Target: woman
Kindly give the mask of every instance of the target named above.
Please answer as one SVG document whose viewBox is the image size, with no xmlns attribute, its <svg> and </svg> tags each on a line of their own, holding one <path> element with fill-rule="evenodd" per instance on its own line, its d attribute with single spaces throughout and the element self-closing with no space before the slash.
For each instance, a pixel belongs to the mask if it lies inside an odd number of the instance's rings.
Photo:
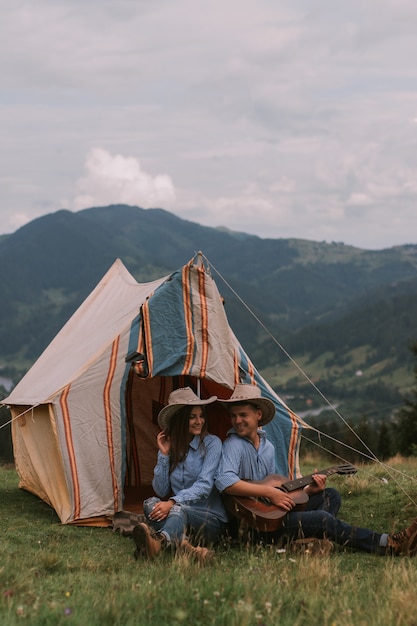
<svg viewBox="0 0 417 626">
<path fill-rule="evenodd" d="M 162 430 L 157 436 L 158 458 L 154 471 L 152 486 L 158 497 L 151 497 L 144 502 L 144 512 L 148 523 L 141 523 L 134 528 L 133 537 L 137 547 L 137 553 L 152 558 L 168 547 L 174 547 L 204 563 L 213 556 L 213 552 L 200 545 L 192 546 L 187 534 L 198 544 L 215 544 L 225 530 L 228 519 L 219 494 L 214 485 L 214 477 L 221 456 L 222 444 L 219 438 L 208 433 L 205 406 L 216 401 L 216 395 L 202 401 L 190 388 L 186 387 L 175 390 L 169 396 L 168 405 L 162 409 L 158 416 L 158 423 Z"/>
</svg>

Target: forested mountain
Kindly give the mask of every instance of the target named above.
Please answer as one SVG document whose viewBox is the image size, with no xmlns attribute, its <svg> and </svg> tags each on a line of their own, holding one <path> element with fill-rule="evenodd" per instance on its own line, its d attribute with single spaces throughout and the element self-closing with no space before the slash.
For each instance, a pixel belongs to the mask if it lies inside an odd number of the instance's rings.
<svg viewBox="0 0 417 626">
<path fill-rule="evenodd" d="M 417 336 L 417 244 L 376 251 L 368 251 L 341 244 L 291 239 L 263 239 L 253 235 L 206 227 L 179 218 L 164 210 L 115 205 L 88 209 L 75 213 L 63 210 L 37 219 L 12 234 L 0 237 L 1 296 L 0 319 L 0 370 L 13 373 L 16 380 L 27 369 L 116 259 L 120 257 L 128 269 L 139 281 L 147 281 L 174 271 L 190 260 L 198 249 L 202 251 L 212 265 L 212 273 L 226 302 L 226 310 L 232 327 L 260 370 L 267 368 L 278 388 L 290 389 L 298 384 L 288 371 L 278 347 L 269 341 L 273 335 L 292 354 L 300 358 L 319 380 L 334 385 L 338 374 L 346 385 L 345 371 L 361 371 L 361 376 L 353 379 L 355 393 L 362 395 L 371 383 L 402 391 L 412 382 L 412 364 L 407 345 Z M 248 309 L 267 327 L 267 333 L 250 313 Z M 239 298 L 228 288 L 229 283 Z"/>
</svg>

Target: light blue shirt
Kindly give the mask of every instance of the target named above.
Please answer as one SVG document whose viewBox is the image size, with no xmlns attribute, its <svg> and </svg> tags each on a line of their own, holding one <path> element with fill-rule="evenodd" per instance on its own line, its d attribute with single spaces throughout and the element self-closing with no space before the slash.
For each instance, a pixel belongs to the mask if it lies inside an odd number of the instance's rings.
<svg viewBox="0 0 417 626">
<path fill-rule="evenodd" d="M 264 430 L 258 430 L 258 434 L 260 439 L 260 444 L 258 450 L 249 439 L 243 438 L 236 434 L 236 430 L 232 429 L 228 431 L 228 435 L 223 444 L 222 450 L 222 454 L 215 482 L 217 489 L 221 492 L 241 480 L 263 480 L 267 475 L 275 473 L 275 453 L 274 448 L 271 442 L 267 440 Z"/>
<path fill-rule="evenodd" d="M 176 466 L 170 475 L 169 470 L 169 456 L 158 451 L 158 457 L 157 464 L 154 469 L 154 475 L 152 485 L 155 492 L 161 499 L 169 496 L 178 504 L 184 504 L 200 510 L 208 510 L 222 521 L 227 523 L 228 519 L 219 494 L 214 485 L 214 477 L 217 470 L 222 450 L 221 440 L 216 436 L 207 434 L 201 443 L 200 438 L 197 434 L 189 444 L 189 449 L 186 458 Z"/>
</svg>

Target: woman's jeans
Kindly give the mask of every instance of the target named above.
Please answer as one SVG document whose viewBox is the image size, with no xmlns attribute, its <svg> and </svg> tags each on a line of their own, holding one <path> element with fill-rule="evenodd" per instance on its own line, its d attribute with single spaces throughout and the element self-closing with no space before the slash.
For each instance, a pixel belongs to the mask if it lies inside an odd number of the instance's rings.
<svg viewBox="0 0 417 626">
<path fill-rule="evenodd" d="M 211 544 L 215 544 L 225 532 L 227 525 L 207 510 L 197 509 L 185 504 L 175 504 L 171 509 L 166 519 L 157 522 L 150 519 L 149 515 L 154 507 L 160 500 L 158 497 L 151 497 L 144 501 L 143 506 L 144 512 L 149 525 L 156 531 L 163 533 L 171 544 L 179 544 L 189 533 L 198 543 Z"/>
</svg>

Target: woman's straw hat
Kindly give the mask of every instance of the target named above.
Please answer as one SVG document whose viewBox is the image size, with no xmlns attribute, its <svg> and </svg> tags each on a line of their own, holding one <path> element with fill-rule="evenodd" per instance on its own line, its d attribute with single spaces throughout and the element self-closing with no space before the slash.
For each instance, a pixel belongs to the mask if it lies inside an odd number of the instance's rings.
<svg viewBox="0 0 417 626">
<path fill-rule="evenodd" d="M 169 426 L 170 421 L 173 415 L 180 409 L 187 406 L 203 406 L 214 402 L 217 400 L 217 396 L 213 396 L 207 399 L 201 399 L 194 393 L 190 387 L 186 387 L 177 389 L 171 392 L 168 398 L 168 405 L 161 410 L 158 416 L 158 423 L 162 430 L 166 430 Z"/>
</svg>

